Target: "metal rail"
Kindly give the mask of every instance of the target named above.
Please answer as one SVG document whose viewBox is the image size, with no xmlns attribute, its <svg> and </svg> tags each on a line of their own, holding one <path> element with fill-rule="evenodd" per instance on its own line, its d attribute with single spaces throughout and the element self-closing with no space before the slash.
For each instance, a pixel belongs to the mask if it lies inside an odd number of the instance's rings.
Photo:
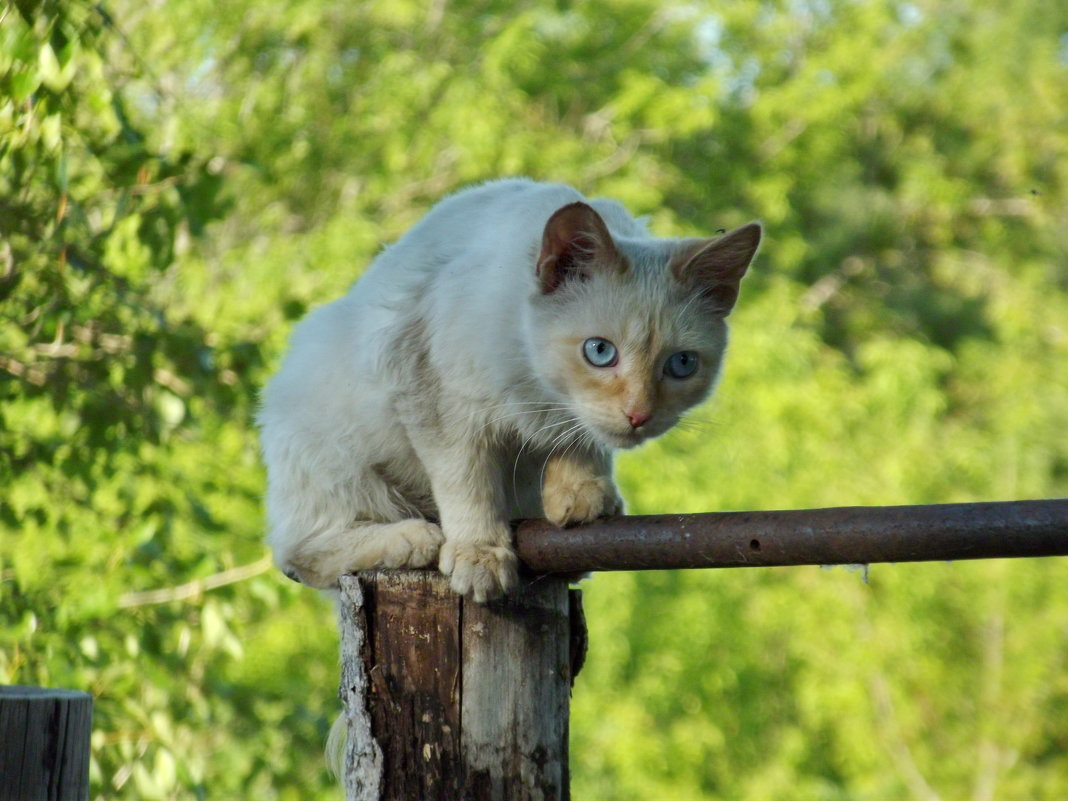
<svg viewBox="0 0 1068 801">
<path fill-rule="evenodd" d="M 516 531 L 519 559 L 534 573 L 564 573 L 596 571 L 933 561 L 1068 555 L 1068 499 L 885 507 L 849 507 L 805 510 L 709 513 L 705 514 L 619 517 L 561 531 L 544 520 L 524 521 Z"/>
</svg>

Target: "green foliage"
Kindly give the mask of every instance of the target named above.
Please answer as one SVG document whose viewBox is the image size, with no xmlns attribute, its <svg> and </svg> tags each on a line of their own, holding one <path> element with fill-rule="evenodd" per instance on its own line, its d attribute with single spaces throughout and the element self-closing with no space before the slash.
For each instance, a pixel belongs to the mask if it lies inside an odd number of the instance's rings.
<svg viewBox="0 0 1068 801">
<path fill-rule="evenodd" d="M 632 513 L 1049 497 L 1068 494 L 1068 205 L 1068 2 L 1009 0 L 992 10 L 975 0 L 686 3 L 639 0 L 606 4 L 388 2 L 166 3 L 23 0 L 0 11 L 0 619 L 0 681 L 86 688 L 97 696 L 92 769 L 94 798 L 336 798 L 320 753 L 336 704 L 336 636 L 328 603 L 275 575 L 260 539 L 262 478 L 251 421 L 256 392 L 277 360 L 293 319 L 344 290 L 382 244 L 396 237 L 445 192 L 484 178 L 524 173 L 622 199 L 664 235 L 706 232 L 761 217 L 770 233 L 734 317 L 735 340 L 720 395 L 686 427 L 621 460 L 619 473 Z M 600 575 L 586 585 L 593 652 L 573 698 L 574 797 L 605 799 L 903 799 L 913 797 L 1059 799 L 1068 794 L 1068 566 L 1052 561 L 873 567 L 868 583 L 847 572 L 814 569 Z"/>
</svg>

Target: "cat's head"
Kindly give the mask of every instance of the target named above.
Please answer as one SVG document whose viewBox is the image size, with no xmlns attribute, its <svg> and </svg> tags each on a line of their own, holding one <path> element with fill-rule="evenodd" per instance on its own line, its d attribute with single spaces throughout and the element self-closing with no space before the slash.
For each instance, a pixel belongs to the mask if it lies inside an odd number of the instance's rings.
<svg viewBox="0 0 1068 801">
<path fill-rule="evenodd" d="M 705 399 L 715 386 L 727 342 L 726 318 L 736 302 L 741 281 L 760 243 L 761 227 L 754 222 L 713 239 L 663 240 L 612 236 L 599 213 L 586 203 L 574 203 L 557 210 L 547 222 L 536 266 L 538 291 L 531 301 L 529 343 L 536 376 L 560 398 L 596 440 L 612 448 L 629 448 L 670 429 L 686 411 Z"/>
</svg>

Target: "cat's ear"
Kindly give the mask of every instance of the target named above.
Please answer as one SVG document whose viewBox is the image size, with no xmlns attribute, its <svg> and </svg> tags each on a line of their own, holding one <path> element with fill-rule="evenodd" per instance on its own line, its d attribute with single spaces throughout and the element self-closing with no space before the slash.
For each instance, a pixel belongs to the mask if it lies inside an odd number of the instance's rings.
<svg viewBox="0 0 1068 801">
<path fill-rule="evenodd" d="M 739 293 L 739 284 L 754 256 L 761 240 L 762 230 L 760 224 L 753 222 L 735 229 L 718 238 L 697 244 L 676 261 L 672 267 L 675 278 L 683 284 L 694 288 L 705 299 L 714 313 L 725 316 L 733 309 Z"/>
<path fill-rule="evenodd" d="M 558 209 L 548 220 L 543 233 L 541 250 L 537 263 L 537 276 L 542 294 L 551 293 L 569 280 L 586 280 L 596 271 L 617 272 L 625 270 L 625 264 L 601 216 L 590 206 L 581 202 L 575 202 Z"/>
</svg>

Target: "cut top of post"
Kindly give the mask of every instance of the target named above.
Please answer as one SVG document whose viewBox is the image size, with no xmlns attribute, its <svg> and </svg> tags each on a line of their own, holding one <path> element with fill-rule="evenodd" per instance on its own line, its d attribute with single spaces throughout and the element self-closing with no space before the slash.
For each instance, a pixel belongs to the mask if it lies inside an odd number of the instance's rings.
<svg viewBox="0 0 1068 801">
<path fill-rule="evenodd" d="M 74 690 L 58 688 L 46 688 L 37 686 L 21 685 L 2 685 L 0 689 L 0 697 L 8 699 L 32 699 L 36 698 L 80 701 L 91 700 L 92 696 L 88 693 Z"/>
</svg>

